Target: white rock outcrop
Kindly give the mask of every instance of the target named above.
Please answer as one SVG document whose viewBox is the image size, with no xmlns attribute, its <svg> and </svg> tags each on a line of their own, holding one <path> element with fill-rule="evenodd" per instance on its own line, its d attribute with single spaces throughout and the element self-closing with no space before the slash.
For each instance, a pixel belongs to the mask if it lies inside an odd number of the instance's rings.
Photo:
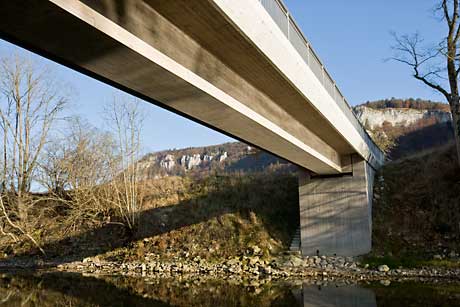
<svg viewBox="0 0 460 307">
<path fill-rule="evenodd" d="M 435 118 L 438 123 L 444 123 L 452 120 L 451 113 L 439 110 L 421 110 L 405 108 L 394 108 L 374 109 L 363 106 L 355 107 L 355 113 L 362 123 L 371 129 L 382 126 L 385 121 L 395 126 L 407 126 L 413 124 L 422 119 Z"/>
<path fill-rule="evenodd" d="M 166 151 L 160 153 L 148 155 L 138 162 L 138 169 L 143 179 L 152 178 L 154 179 L 159 178 L 173 174 L 176 174 L 182 170 L 188 171 L 202 167 L 204 168 L 211 167 L 211 162 L 221 163 L 228 159 L 228 153 L 225 151 L 214 151 L 216 152 L 203 151 L 200 155 L 200 153 L 176 155 L 175 155 Z M 153 174 L 156 172 L 162 175 Z M 159 172 L 158 170 L 162 170 L 164 172 Z"/>
<path fill-rule="evenodd" d="M 213 160 L 214 156 L 210 155 L 207 155 L 207 154 L 203 156 L 203 161 L 206 162 L 211 162 Z"/>
<path fill-rule="evenodd" d="M 223 152 L 223 153 L 219 155 L 219 162 L 221 162 L 225 161 L 228 157 L 228 156 L 227 152 Z"/>
<path fill-rule="evenodd" d="M 176 164 L 175 158 L 174 155 L 168 154 L 164 157 L 164 158 L 160 160 L 160 167 L 165 169 L 168 170 L 172 170 Z"/>
<path fill-rule="evenodd" d="M 201 158 L 200 154 L 195 154 L 193 155 L 184 155 L 182 156 L 180 161 L 181 165 L 187 169 L 188 170 L 192 169 L 192 168 L 200 165 L 202 161 Z"/>
</svg>

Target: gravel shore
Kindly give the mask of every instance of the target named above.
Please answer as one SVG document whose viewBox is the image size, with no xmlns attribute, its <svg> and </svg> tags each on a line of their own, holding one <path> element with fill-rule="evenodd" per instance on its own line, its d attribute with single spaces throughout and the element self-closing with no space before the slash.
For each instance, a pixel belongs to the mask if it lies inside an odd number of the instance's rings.
<svg viewBox="0 0 460 307">
<path fill-rule="evenodd" d="M 199 257 L 191 259 L 186 259 L 179 257 L 173 257 L 167 260 L 162 259 L 157 255 L 146 256 L 145 261 L 127 262 L 115 262 L 100 260 L 99 257 L 86 258 L 81 261 L 66 263 L 62 261 L 56 262 L 30 261 L 0 262 L 0 269 L 43 269 L 90 274 L 153 277 L 167 278 L 177 276 L 202 276 L 214 278 L 249 279 L 310 279 L 326 281 L 344 280 L 357 281 L 391 281 L 437 279 L 460 281 L 460 269 L 435 268 L 431 267 L 427 268 L 407 269 L 402 268 L 392 269 L 385 265 L 381 265 L 377 268 L 371 269 L 360 263 L 357 259 L 350 257 L 327 257 L 323 256 L 305 257 L 294 255 L 286 255 L 268 260 L 255 256 L 245 256 L 230 258 L 220 262 L 209 262 Z"/>
</svg>

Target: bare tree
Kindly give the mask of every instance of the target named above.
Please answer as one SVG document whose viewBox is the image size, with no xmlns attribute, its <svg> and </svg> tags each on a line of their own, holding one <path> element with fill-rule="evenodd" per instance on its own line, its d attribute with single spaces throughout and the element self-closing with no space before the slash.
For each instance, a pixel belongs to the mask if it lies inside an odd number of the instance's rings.
<svg viewBox="0 0 460 307">
<path fill-rule="evenodd" d="M 77 228 L 82 223 L 91 221 L 97 223 L 109 220 L 114 208 L 112 187 L 111 186 L 113 165 L 117 164 L 117 147 L 114 138 L 110 133 L 101 131 L 93 127 L 87 122 L 77 117 L 67 120 L 68 127 L 60 135 L 56 135 L 47 145 L 44 150 L 40 165 L 40 184 L 47 189 L 50 196 L 66 208 L 65 231 Z"/>
<path fill-rule="evenodd" d="M 16 56 L 12 58 L 5 58 L 0 60 L 1 78 L 0 88 L 2 101 L 0 109 L 0 118 L 3 137 L 3 163 L 4 175 L 9 174 L 9 188 L 18 194 L 29 192 L 31 185 L 33 172 L 35 171 L 40 153 L 46 143 L 50 129 L 67 102 L 66 97 L 60 94 L 60 90 L 49 76 L 49 72 L 45 69 L 39 69 L 26 59 Z"/>
<path fill-rule="evenodd" d="M 48 133 L 67 102 L 66 98 L 47 69 L 38 67 L 23 57 L 19 56 L 0 58 L 0 126 L 3 143 L 1 150 L 2 163 L 1 182 L 2 191 L 1 196 L 1 219 L 6 220 L 13 229 L 18 230 L 30 238 L 32 238 L 27 232 L 25 223 L 28 217 L 28 208 L 32 203 L 29 194 L 40 154 L 48 139 Z M 11 216 L 14 216 L 15 222 Z"/>
<path fill-rule="evenodd" d="M 454 132 L 458 156 L 458 162 L 460 166 L 460 105 L 459 88 L 458 84 L 460 69 L 460 52 L 459 48 L 460 34 L 459 0 L 440 0 L 434 12 L 440 13 L 443 21 L 447 24 L 447 33 L 436 45 L 429 47 L 422 46 L 423 40 L 419 34 L 398 36 L 399 35 L 393 34 L 396 43 L 393 47 L 395 55 L 392 59 L 410 66 L 413 70 L 413 77 L 420 81 L 427 86 L 441 93 L 446 99 L 449 104 L 452 115 Z"/>
<path fill-rule="evenodd" d="M 113 163 L 116 146 L 114 138 L 110 133 L 102 132 L 95 128 L 85 121 L 77 117 L 68 120 L 69 126 L 68 131 L 59 137 L 54 138 L 45 149 L 41 167 L 43 175 L 42 184 L 47 187 L 49 191 L 72 190 L 84 189 L 97 186 L 108 182 L 112 179 L 111 166 Z"/>
<path fill-rule="evenodd" d="M 114 192 L 115 198 L 114 202 L 119 209 L 120 214 L 129 229 L 133 230 L 136 226 L 139 214 L 142 208 L 143 198 L 141 194 L 142 188 L 139 179 L 138 161 L 140 157 L 141 143 L 140 134 L 143 121 L 143 115 L 138 101 L 132 101 L 119 97 L 114 97 L 113 101 L 105 107 L 105 112 L 108 124 L 112 127 L 117 143 L 118 153 L 117 161 L 112 165 L 113 173 L 113 179 L 111 183 Z"/>
</svg>

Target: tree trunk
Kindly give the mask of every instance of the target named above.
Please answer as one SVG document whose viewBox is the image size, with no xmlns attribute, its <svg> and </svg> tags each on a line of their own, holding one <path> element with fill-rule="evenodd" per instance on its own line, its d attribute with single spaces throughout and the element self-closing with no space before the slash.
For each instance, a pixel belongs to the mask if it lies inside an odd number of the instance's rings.
<svg viewBox="0 0 460 307">
<path fill-rule="evenodd" d="M 451 111 L 452 115 L 452 124 L 454 132 L 456 146 L 457 150 L 458 164 L 460 167 L 460 97 L 456 96 L 458 97 L 453 97 L 451 101 L 450 102 Z"/>
</svg>

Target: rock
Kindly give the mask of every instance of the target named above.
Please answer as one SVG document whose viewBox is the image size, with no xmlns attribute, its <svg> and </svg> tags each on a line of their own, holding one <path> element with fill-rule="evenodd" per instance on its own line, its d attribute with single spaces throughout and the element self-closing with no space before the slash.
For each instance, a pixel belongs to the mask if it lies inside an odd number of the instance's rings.
<svg viewBox="0 0 460 307">
<path fill-rule="evenodd" d="M 219 155 L 219 162 L 222 162 L 227 159 L 228 155 L 227 152 L 223 152 L 223 153 Z"/>
<path fill-rule="evenodd" d="M 384 122 L 388 122 L 394 126 L 398 125 L 407 126 L 412 124 L 421 119 L 428 118 L 436 119 L 436 122 L 443 123 L 450 122 L 452 119 L 450 112 L 435 110 L 400 109 L 390 108 L 378 110 L 366 107 L 367 106 L 360 106 L 355 108 L 354 112 L 361 121 L 361 122 L 366 123 L 372 129 L 382 126 Z"/>
<path fill-rule="evenodd" d="M 262 250 L 256 245 L 255 245 L 251 247 L 252 252 L 254 255 L 258 255 L 260 254 Z"/>
<path fill-rule="evenodd" d="M 236 265 L 240 263 L 240 259 L 238 258 L 234 258 L 227 260 L 226 264 L 229 266 Z"/>
<path fill-rule="evenodd" d="M 295 256 L 291 256 L 289 260 L 289 261 L 292 265 L 293 266 L 302 266 L 303 264 L 303 260 L 300 258 Z"/>
<path fill-rule="evenodd" d="M 442 256 L 438 254 L 437 254 L 433 256 L 433 259 L 436 260 L 442 260 Z"/>
<path fill-rule="evenodd" d="M 456 252 L 454 251 L 452 251 L 448 254 L 449 258 L 456 258 L 457 256 Z"/>
<path fill-rule="evenodd" d="M 383 265 L 378 266 L 378 271 L 381 272 L 387 272 L 391 269 L 386 265 L 385 264 Z"/>
<path fill-rule="evenodd" d="M 184 167 L 189 170 L 196 166 L 199 166 L 201 163 L 202 162 L 200 154 L 195 154 L 191 156 L 189 155 L 184 155 L 181 157 L 180 164 Z"/>
<path fill-rule="evenodd" d="M 195 263 L 199 263 L 201 260 L 200 256 L 195 256 L 193 259 L 193 260 Z"/>
<path fill-rule="evenodd" d="M 272 268 L 268 266 L 269 267 L 265 267 L 263 271 L 265 273 L 270 275 L 271 273 L 272 275 Z"/>
<path fill-rule="evenodd" d="M 390 286 L 391 285 L 391 281 L 389 280 L 381 280 L 380 283 L 381 284 L 385 286 Z"/>
<path fill-rule="evenodd" d="M 214 156 L 206 154 L 203 156 L 203 161 L 206 162 L 211 162 L 213 160 Z"/>
<path fill-rule="evenodd" d="M 250 258 L 249 259 L 248 264 L 252 266 L 256 265 L 259 261 L 259 257 L 252 257 Z"/>
<path fill-rule="evenodd" d="M 160 160 L 160 167 L 165 169 L 168 170 L 172 170 L 174 167 L 176 162 L 174 156 L 170 154 L 167 154 L 164 158 Z"/>
</svg>

